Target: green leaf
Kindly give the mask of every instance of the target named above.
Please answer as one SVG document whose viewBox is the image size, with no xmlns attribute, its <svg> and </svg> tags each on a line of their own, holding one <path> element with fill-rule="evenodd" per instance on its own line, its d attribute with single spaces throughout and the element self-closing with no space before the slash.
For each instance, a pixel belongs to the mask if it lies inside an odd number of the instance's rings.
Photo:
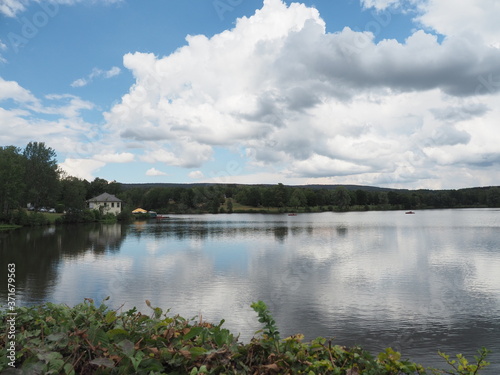
<svg viewBox="0 0 500 375">
<path fill-rule="evenodd" d="M 125 336 L 129 336 L 129 332 L 123 329 L 117 328 L 115 329 L 113 329 L 106 332 L 107 336 L 111 339 L 115 338 L 115 336 L 121 335 Z"/>
<path fill-rule="evenodd" d="M 155 359 L 146 358 L 141 361 L 141 369 L 146 371 L 146 373 L 151 375 L 156 374 L 164 373 L 164 367 L 161 362 Z"/>
<path fill-rule="evenodd" d="M 72 364 L 68 363 L 67 362 L 64 366 L 64 372 L 68 375 L 75 375 L 75 372 Z"/>
<path fill-rule="evenodd" d="M 183 338 L 185 340 L 189 340 L 194 337 L 199 335 L 203 330 L 205 328 L 201 327 L 192 327 L 189 332 L 184 335 Z"/>
<path fill-rule="evenodd" d="M 57 352 L 41 352 L 43 353 L 38 353 L 37 356 L 39 359 L 47 363 L 49 363 L 53 361 L 62 359 L 63 358 L 61 354 Z"/>
<path fill-rule="evenodd" d="M 154 311 L 154 315 L 156 319 L 159 319 L 161 316 L 163 312 L 163 310 L 161 308 L 157 307 L 153 309 Z"/>
<path fill-rule="evenodd" d="M 111 359 L 107 358 L 97 358 L 89 362 L 91 364 L 99 366 L 103 366 L 109 368 L 114 368 L 115 366 L 115 364 Z"/>
<path fill-rule="evenodd" d="M 94 344 L 92 345 L 97 345 L 100 343 L 108 343 L 109 341 L 107 334 L 102 329 L 93 327 L 89 330 L 89 340 Z"/>
<path fill-rule="evenodd" d="M 173 321 L 173 319 L 171 318 L 167 318 L 162 321 L 156 324 L 154 327 L 155 330 L 158 330 L 159 328 L 166 327 L 170 326 Z"/>
<path fill-rule="evenodd" d="M 125 355 L 130 357 L 133 355 L 134 351 L 134 344 L 130 341 L 126 339 L 117 344 L 122 350 Z"/>
<path fill-rule="evenodd" d="M 113 323 L 116 319 L 116 312 L 114 311 L 109 311 L 106 315 L 105 320 L 107 324 Z"/>
<path fill-rule="evenodd" d="M 214 340 L 217 345 L 217 346 L 221 346 L 225 344 L 227 344 L 229 345 L 232 341 L 233 336 L 232 336 L 228 330 L 223 329 L 223 330 L 216 332 L 214 336 Z"/>
<path fill-rule="evenodd" d="M 195 359 L 200 356 L 205 354 L 208 351 L 204 348 L 200 347 L 193 347 L 189 349 L 189 351 L 194 359 Z"/>
<path fill-rule="evenodd" d="M 60 341 L 65 338 L 67 338 L 67 334 L 62 332 L 60 332 L 58 333 L 51 334 L 45 338 L 48 339 L 46 340 L 55 342 Z"/>
<path fill-rule="evenodd" d="M 51 360 L 48 365 L 49 365 L 49 369 L 55 372 L 55 373 L 59 373 L 60 371 L 63 367 L 65 363 L 64 360 L 60 359 L 53 359 L 55 360 Z"/>
<path fill-rule="evenodd" d="M 142 360 L 145 356 L 145 354 L 141 351 L 140 351 L 135 354 L 136 355 L 132 357 L 130 356 L 129 358 L 131 361 L 135 370 L 136 372 Z"/>
</svg>

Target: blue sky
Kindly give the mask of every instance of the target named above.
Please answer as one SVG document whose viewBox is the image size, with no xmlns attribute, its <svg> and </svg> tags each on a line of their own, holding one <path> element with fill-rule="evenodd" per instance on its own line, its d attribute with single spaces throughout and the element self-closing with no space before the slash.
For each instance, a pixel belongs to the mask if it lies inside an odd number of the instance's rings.
<svg viewBox="0 0 500 375">
<path fill-rule="evenodd" d="M 324 0 L 296 2 L 276 0 L 148 0 L 0 0 L 0 145 L 24 146 L 31 141 L 42 141 L 57 151 L 59 164 L 68 174 L 88 179 L 99 177 L 122 182 L 219 182 L 309 184 L 357 184 L 409 188 L 454 188 L 500 184 L 500 109 L 498 105 L 500 86 L 500 5 L 493 0 L 464 0 L 459 8 L 451 0 Z"/>
</svg>

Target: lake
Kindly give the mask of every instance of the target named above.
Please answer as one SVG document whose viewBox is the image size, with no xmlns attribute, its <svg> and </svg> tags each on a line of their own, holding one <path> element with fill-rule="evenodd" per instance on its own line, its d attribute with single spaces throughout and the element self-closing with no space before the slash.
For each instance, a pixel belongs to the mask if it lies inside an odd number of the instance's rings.
<svg viewBox="0 0 500 375">
<path fill-rule="evenodd" d="M 16 262 L 17 304 L 29 305 L 48 301 L 75 305 L 87 297 L 99 301 L 109 295 L 108 305 L 125 310 L 134 306 L 147 314 L 151 312 L 144 301 L 188 318 L 201 315 L 204 320 L 216 323 L 225 318 L 224 326 L 240 336 L 240 341 L 248 341 L 261 326 L 249 304 L 258 300 L 266 302 L 277 322 L 283 337 L 303 332 L 308 340 L 320 336 L 332 338 L 334 343 L 344 345 L 358 344 L 376 353 L 390 346 L 403 353 L 403 357 L 428 365 L 446 367 L 436 352 L 474 354 L 482 345 L 494 351 L 489 360 L 494 363 L 484 374 L 500 374 L 500 210 L 490 209 L 418 210 L 414 216 L 401 211 L 298 214 L 294 216 L 275 214 L 172 215 L 168 220 L 109 225 L 73 225 L 0 232 L 2 266 Z M 5 283 L 0 284 L 0 303 L 5 304 L 7 292 Z"/>
</svg>

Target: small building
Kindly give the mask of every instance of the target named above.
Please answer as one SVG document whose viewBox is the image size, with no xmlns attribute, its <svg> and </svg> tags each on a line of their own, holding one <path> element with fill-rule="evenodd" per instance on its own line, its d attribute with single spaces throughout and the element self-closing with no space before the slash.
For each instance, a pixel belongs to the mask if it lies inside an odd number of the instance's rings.
<svg viewBox="0 0 500 375">
<path fill-rule="evenodd" d="M 111 194 L 107 193 L 104 193 L 96 197 L 87 200 L 87 202 L 89 209 L 98 210 L 105 214 L 107 213 L 118 214 L 122 211 L 122 201 L 118 198 Z"/>
</svg>

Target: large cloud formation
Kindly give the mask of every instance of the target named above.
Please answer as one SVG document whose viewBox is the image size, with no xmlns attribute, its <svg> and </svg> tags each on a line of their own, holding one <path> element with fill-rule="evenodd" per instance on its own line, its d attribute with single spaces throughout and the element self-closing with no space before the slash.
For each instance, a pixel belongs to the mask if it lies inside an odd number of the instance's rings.
<svg viewBox="0 0 500 375">
<path fill-rule="evenodd" d="M 145 161 L 159 161 L 182 167 L 198 167 L 212 158 L 214 147 L 219 146 L 244 151 L 256 166 L 275 166 L 283 175 L 314 178 L 348 176 L 350 182 L 386 184 L 407 183 L 425 179 L 469 179 L 471 183 L 486 183 L 491 171 L 484 168 L 483 174 L 473 171 L 500 163 L 500 133 L 496 130 L 500 111 L 493 105 L 498 99 L 500 88 L 500 55 L 496 17 L 500 12 L 494 1 L 466 2 L 467 6 L 477 8 L 486 18 L 479 29 L 459 29 L 458 23 L 464 16 L 462 9 L 449 1 L 428 1 L 420 5 L 417 20 L 429 30 L 447 34 L 441 42 L 432 31 L 417 30 L 403 42 L 392 40 L 376 41 L 373 33 L 353 31 L 347 27 L 336 33 L 327 33 L 325 23 L 316 9 L 295 2 L 288 6 L 280 0 L 265 0 L 263 7 L 250 17 L 239 19 L 234 28 L 208 38 L 202 35 L 187 36 L 187 45 L 164 57 L 138 52 L 124 55 L 124 66 L 132 72 L 136 81 L 120 103 L 105 114 L 108 129 L 131 145 L 138 141 L 148 144 L 148 150 L 141 158 Z M 372 1 L 363 5 L 380 9 L 403 5 L 396 1 Z M 437 19 L 446 11 L 446 17 L 440 25 Z"/>
</svg>

